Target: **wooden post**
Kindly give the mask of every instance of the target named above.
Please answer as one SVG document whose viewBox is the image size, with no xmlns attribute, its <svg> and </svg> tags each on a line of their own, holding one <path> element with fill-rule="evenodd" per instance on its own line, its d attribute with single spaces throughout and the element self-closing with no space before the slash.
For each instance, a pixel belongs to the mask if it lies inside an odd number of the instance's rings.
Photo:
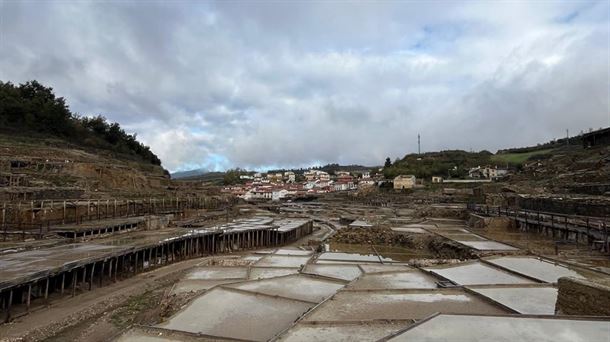
<svg viewBox="0 0 610 342">
<path fill-rule="evenodd" d="M 72 272 L 72 297 L 76 296 L 75 295 L 76 289 L 77 275 L 77 271 L 75 268 Z"/>
<path fill-rule="evenodd" d="M 115 260 L 115 267 L 114 280 L 116 283 L 117 279 L 117 274 L 119 270 L 118 265 L 118 256 Z"/>
<path fill-rule="evenodd" d="M 82 286 L 84 292 L 84 290 L 86 285 L 87 269 L 86 265 L 84 266 L 83 267 L 83 271 Z"/>
<path fill-rule="evenodd" d="M 28 289 L 26 303 L 26 310 L 29 314 L 30 311 L 31 297 L 32 283 L 29 283 L 28 285 Z"/>
<path fill-rule="evenodd" d="M 3 203 L 2 216 L 2 226 L 4 230 L 5 234 L 4 236 L 4 240 L 6 241 L 7 235 L 6 218 L 6 202 Z"/>
<path fill-rule="evenodd" d="M 103 283 L 103 278 L 105 266 L 105 260 L 103 260 L 102 259 L 101 264 L 102 262 L 101 269 L 99 280 L 99 287 L 102 287 Z"/>
<path fill-rule="evenodd" d="M 49 289 L 50 277 L 48 277 L 46 278 L 45 293 L 44 298 L 47 305 L 48 307 L 48 297 Z"/>
<path fill-rule="evenodd" d="M 108 277 L 110 283 L 112 280 L 112 274 L 113 262 L 112 258 L 110 259 L 109 260 L 109 272 Z"/>
<path fill-rule="evenodd" d="M 62 295 L 64 294 L 65 280 L 65 272 L 62 273 L 62 277 L 60 293 Z"/>
<path fill-rule="evenodd" d="M 11 310 L 13 295 L 13 289 L 11 289 L 9 293 L 9 296 L 7 306 L 7 316 L 5 322 L 9 322 L 11 317 Z"/>
<path fill-rule="evenodd" d="M 606 222 L 603 222 L 604 232 L 605 237 L 604 248 L 604 252 L 608 253 L 608 227 L 606 227 Z"/>
<path fill-rule="evenodd" d="M 89 287 L 89 291 L 91 291 L 92 287 L 94 273 L 95 267 L 95 261 L 92 265 L 92 267 L 90 277 Z"/>
</svg>

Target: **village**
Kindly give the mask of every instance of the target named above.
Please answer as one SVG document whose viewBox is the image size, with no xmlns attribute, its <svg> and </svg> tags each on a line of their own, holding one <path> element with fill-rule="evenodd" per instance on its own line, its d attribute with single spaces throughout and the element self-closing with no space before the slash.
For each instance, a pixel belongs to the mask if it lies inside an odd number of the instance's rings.
<svg viewBox="0 0 610 342">
<path fill-rule="evenodd" d="M 337 171 L 332 174 L 320 170 L 310 169 L 299 175 L 292 171 L 288 171 L 281 173 L 263 173 L 257 172 L 250 175 L 240 175 L 240 179 L 244 181 L 244 184 L 225 186 L 222 191 L 246 200 L 270 200 L 274 201 L 289 200 L 309 196 L 336 192 L 360 190 L 373 187 L 387 186 L 397 190 L 406 190 L 418 188 L 422 188 L 431 183 L 459 183 L 463 184 L 492 182 L 501 179 L 509 174 L 509 169 L 488 166 L 483 167 L 470 168 L 467 179 L 445 179 L 439 176 L 433 176 L 428 180 L 418 179 L 413 175 L 400 175 L 390 180 L 385 179 L 381 173 L 382 169 L 376 169 L 372 176 L 370 171 Z"/>
</svg>

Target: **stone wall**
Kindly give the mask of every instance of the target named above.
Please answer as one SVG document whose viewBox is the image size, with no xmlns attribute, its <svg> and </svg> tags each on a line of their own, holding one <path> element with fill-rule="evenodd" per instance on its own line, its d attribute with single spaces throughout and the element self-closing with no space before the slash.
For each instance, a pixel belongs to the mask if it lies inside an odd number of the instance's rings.
<svg viewBox="0 0 610 342">
<path fill-rule="evenodd" d="M 569 277 L 564 277 L 559 279 L 558 284 L 558 297 L 556 305 L 556 314 L 573 315 L 610 316 L 610 283 L 594 282 L 586 280 Z"/>
<path fill-rule="evenodd" d="M 174 215 L 172 214 L 168 214 L 170 215 L 152 216 L 148 216 L 146 220 L 145 227 L 146 230 L 155 230 L 165 228 L 169 225 L 170 220 L 173 219 Z"/>
</svg>

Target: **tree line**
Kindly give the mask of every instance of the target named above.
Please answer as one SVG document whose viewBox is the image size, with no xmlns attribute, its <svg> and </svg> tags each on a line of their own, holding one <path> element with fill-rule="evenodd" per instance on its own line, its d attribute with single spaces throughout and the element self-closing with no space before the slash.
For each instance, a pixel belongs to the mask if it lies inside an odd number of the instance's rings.
<svg viewBox="0 0 610 342">
<path fill-rule="evenodd" d="M 0 128 L 4 131 L 24 133 L 36 133 L 60 138 L 79 145 L 110 150 L 116 153 L 133 156 L 146 162 L 156 165 L 161 165 L 161 161 L 148 147 L 137 141 L 136 134 L 127 134 L 118 123 L 110 123 L 101 115 L 93 117 L 83 117 L 71 112 L 63 97 L 56 97 L 52 88 L 46 87 L 34 80 L 17 86 L 9 82 L 0 81 Z"/>
<path fill-rule="evenodd" d="M 471 167 L 484 166 L 491 162 L 492 153 L 488 151 L 472 152 L 468 152 L 460 150 L 448 150 L 437 152 L 431 152 L 420 154 L 408 154 L 404 158 L 396 160 L 392 163 L 389 157 L 385 161 L 383 173 L 386 178 L 391 179 L 399 175 L 414 175 L 418 178 L 428 178 L 435 176 L 462 178 L 468 175 L 468 171 Z"/>
</svg>

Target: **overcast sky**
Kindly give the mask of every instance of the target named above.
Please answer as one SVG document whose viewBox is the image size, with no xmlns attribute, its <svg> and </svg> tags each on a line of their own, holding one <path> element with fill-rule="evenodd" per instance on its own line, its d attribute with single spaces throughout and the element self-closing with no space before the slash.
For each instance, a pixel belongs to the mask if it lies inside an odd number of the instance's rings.
<svg viewBox="0 0 610 342">
<path fill-rule="evenodd" d="M 202 168 L 219 171 L 233 166 L 260 170 L 269 167 L 298 167 L 331 162 L 380 165 L 387 155 L 393 159 L 417 151 L 417 133 L 422 136 L 422 152 L 444 149 L 481 150 L 530 145 L 585 130 L 610 125 L 610 36 L 609 1 L 387 1 L 281 1 L 163 2 L 10 1 L 0 0 L 0 80 L 20 83 L 34 79 L 54 88 L 58 95 L 66 97 L 71 109 L 81 115 L 102 114 L 135 134 L 162 159 L 164 168 L 174 171 Z"/>
</svg>

